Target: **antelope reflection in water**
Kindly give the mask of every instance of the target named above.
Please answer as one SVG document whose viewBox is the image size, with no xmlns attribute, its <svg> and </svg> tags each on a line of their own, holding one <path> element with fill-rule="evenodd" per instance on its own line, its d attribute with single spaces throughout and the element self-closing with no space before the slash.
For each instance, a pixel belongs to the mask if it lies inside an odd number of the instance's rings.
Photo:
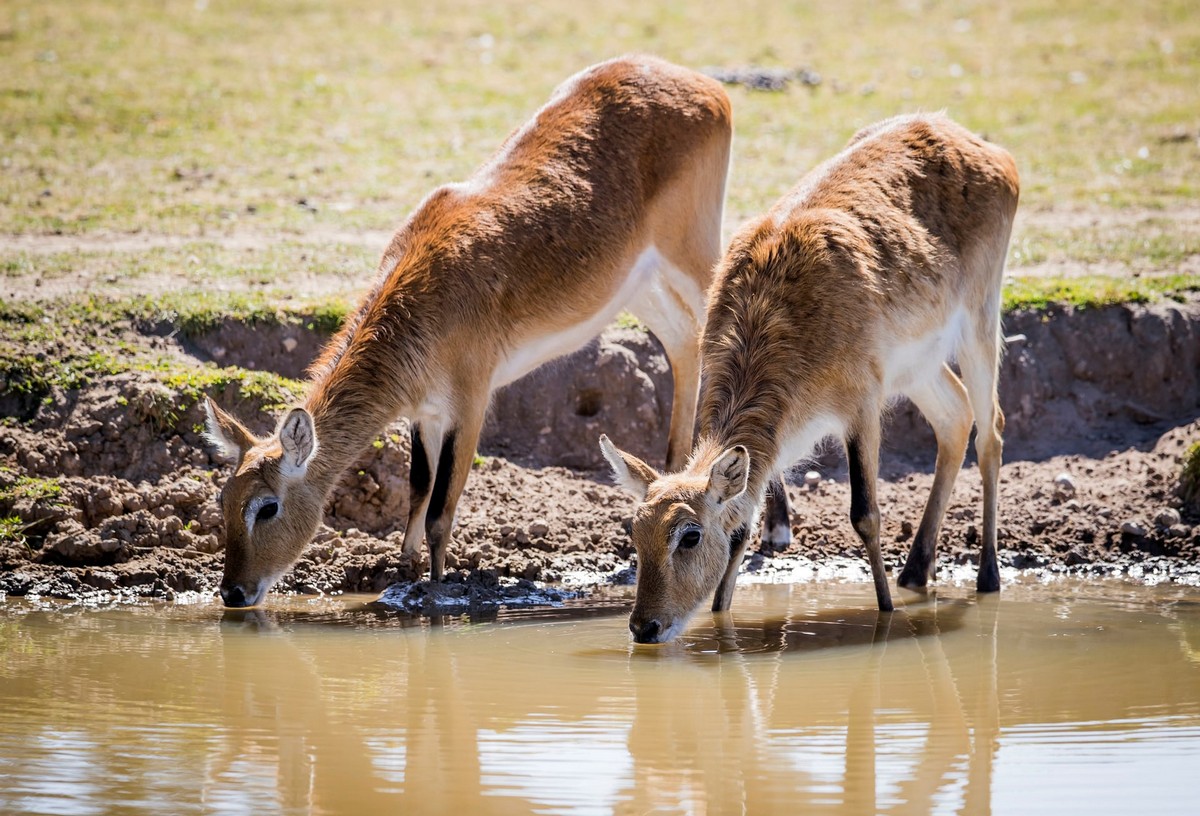
<svg viewBox="0 0 1200 816">
<path fill-rule="evenodd" d="M 485 626 L 455 624 L 444 631 L 352 601 L 297 601 L 289 608 L 231 614 L 218 626 L 210 608 L 167 606 L 58 611 L 9 602 L 0 625 L 0 812 L 115 812 L 128 808 L 305 813 L 389 811 L 486 813 L 569 812 L 986 812 L 1043 809 L 1127 813 L 1146 801 L 1158 812 L 1195 812 L 1190 772 L 1200 751 L 1200 609 L 1190 588 L 1133 589 L 1072 583 L 1050 588 L 1013 586 L 1005 597 L 1001 631 L 999 598 L 948 600 L 946 594 L 880 619 L 874 611 L 829 611 L 842 598 L 836 586 L 759 587 L 752 596 L 760 607 L 787 614 L 707 618 L 668 647 L 632 647 L 612 620 L 586 620 L 601 610 L 572 610 Z"/>
<path fill-rule="evenodd" d="M 486 701 L 468 689 L 485 661 L 450 634 L 408 638 L 393 663 L 403 700 L 386 740 L 371 733 L 359 711 L 352 721 L 326 709 L 327 697 L 351 679 L 334 677 L 291 638 L 281 638 L 269 674 L 234 654 L 225 666 L 226 707 L 275 727 L 268 739 L 249 731 L 210 760 L 208 779 L 214 790 L 224 789 L 246 755 L 260 755 L 275 746 L 281 805 L 316 812 L 351 803 L 363 811 L 409 803 L 426 811 L 526 812 L 553 801 L 578 804 L 582 790 L 568 790 L 535 760 L 561 760 L 572 746 L 552 742 L 596 720 L 609 723 L 607 738 L 624 733 L 628 760 L 609 764 L 620 780 L 605 787 L 614 813 L 637 813 L 655 809 L 765 813 L 798 807 L 837 813 L 928 813 L 935 796 L 965 782 L 965 813 L 987 813 L 998 730 L 995 645 L 998 603 L 938 602 L 935 595 L 928 603 L 886 615 L 872 610 L 836 610 L 749 622 L 723 613 L 666 647 L 633 647 L 621 668 L 615 660 L 587 661 L 549 679 L 532 655 L 514 654 L 503 694 Z M 915 724 L 929 724 L 906 775 L 886 774 L 897 788 L 880 801 L 878 734 Z M 939 636 L 964 628 L 978 632 L 981 653 L 947 657 Z M 843 654 L 866 649 L 849 663 L 856 673 L 823 671 L 810 676 L 798 671 L 797 651 L 810 660 L 842 659 Z M 227 613 L 226 620 L 264 633 L 278 627 L 267 612 Z M 888 671 L 921 666 L 926 682 L 898 684 L 889 694 Z M 889 660 L 889 644 L 910 641 L 920 656 Z M 828 756 L 841 754 L 840 779 L 832 779 Z M 608 689 L 595 682 L 597 669 L 612 674 Z M 528 765 L 501 753 L 516 746 Z M 813 745 L 827 757 L 812 767 Z M 234 636 L 227 640 L 238 651 L 247 639 Z M 487 636 L 503 638 L 507 627 L 496 627 Z M 623 700 L 626 710 L 613 712 L 612 700 Z M 529 738 L 547 743 L 530 749 Z"/>
<path fill-rule="evenodd" d="M 996 667 L 997 598 L 980 598 L 978 603 L 940 602 L 932 595 L 929 603 L 888 614 L 870 610 L 836 610 L 749 623 L 718 612 L 711 627 L 694 628 L 673 645 L 633 648 L 633 659 L 686 661 L 695 681 L 657 683 L 652 672 L 635 672 L 636 710 L 628 744 L 636 773 L 617 812 L 733 812 L 930 813 L 936 796 L 966 780 L 964 813 L 990 813 L 991 768 L 998 746 L 999 724 Z M 885 802 L 879 800 L 877 733 L 901 724 L 928 723 L 923 743 L 914 754 L 911 770 Z M 832 677 L 825 671 L 821 688 L 795 688 L 787 652 L 804 652 L 818 660 L 839 649 L 869 649 L 857 673 Z M 888 643 L 909 640 L 916 645 L 928 683 L 898 685 L 889 693 L 888 662 L 912 667 L 911 659 L 888 660 Z M 948 658 L 939 636 L 960 628 L 978 632 L 980 654 Z M 809 771 L 795 761 L 796 748 L 804 756 L 806 742 L 844 757 L 838 781 L 828 762 L 809 763 Z M 842 731 L 841 746 L 830 743 Z"/>
</svg>

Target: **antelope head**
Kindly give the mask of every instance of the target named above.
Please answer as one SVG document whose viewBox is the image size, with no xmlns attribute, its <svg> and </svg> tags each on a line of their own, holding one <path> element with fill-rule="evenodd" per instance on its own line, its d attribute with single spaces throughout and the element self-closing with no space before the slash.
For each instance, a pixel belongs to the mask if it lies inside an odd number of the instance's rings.
<svg viewBox="0 0 1200 816">
<path fill-rule="evenodd" d="M 278 578 L 293 565 L 313 536 L 322 517 L 325 493 L 309 480 L 309 466 L 317 453 L 318 443 L 311 415 L 301 407 L 292 408 L 269 437 L 259 439 L 234 417 L 206 398 L 206 439 L 223 457 L 236 464 L 234 471 L 222 489 L 219 497 L 224 521 L 225 561 L 220 593 L 226 607 L 255 607 Z"/>
<path fill-rule="evenodd" d="M 637 554 L 637 577 L 636 598 L 629 625 L 636 643 L 665 643 L 680 634 L 693 612 L 718 588 L 730 561 L 733 531 L 742 525 L 732 504 L 746 492 L 749 472 L 749 455 L 745 447 L 739 445 L 710 456 L 696 455 L 681 473 L 662 475 L 637 457 L 616 448 L 606 436 L 601 436 L 600 445 L 618 483 L 640 500 L 633 517 L 632 538 Z"/>
</svg>

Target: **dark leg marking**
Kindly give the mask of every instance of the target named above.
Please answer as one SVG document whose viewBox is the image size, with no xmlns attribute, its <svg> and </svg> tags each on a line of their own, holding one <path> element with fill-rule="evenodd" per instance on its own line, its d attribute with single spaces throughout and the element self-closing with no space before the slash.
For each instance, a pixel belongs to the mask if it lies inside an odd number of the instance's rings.
<svg viewBox="0 0 1200 816">
<path fill-rule="evenodd" d="M 725 572 L 714 594 L 712 608 L 713 612 L 727 611 L 731 604 L 735 581 L 741 563 L 745 540 L 748 534 L 748 529 L 745 525 L 732 532 L 730 540 L 730 550 L 729 561 Z"/>
<path fill-rule="evenodd" d="M 440 453 L 429 507 L 427 513 L 426 529 L 441 518 L 445 510 L 449 488 L 454 468 L 454 447 L 456 439 L 457 430 L 451 430 L 445 436 Z"/>
<path fill-rule="evenodd" d="M 410 464 L 410 498 L 413 505 L 418 504 L 429 491 L 431 474 L 428 459 L 419 426 L 413 423 L 410 430 L 411 449 Z"/>
<path fill-rule="evenodd" d="M 787 495 L 781 478 L 777 477 L 771 480 L 768 487 L 763 524 L 764 537 L 771 531 L 781 528 L 787 532 L 787 538 L 790 538 L 790 519 Z M 772 542 L 777 544 L 781 542 Z"/>
<path fill-rule="evenodd" d="M 851 522 L 866 547 L 880 611 L 889 612 L 893 610 L 879 538 L 880 519 L 875 492 L 875 473 L 868 475 L 863 466 L 866 454 L 857 436 L 852 436 L 846 440 L 851 492 Z"/>
<path fill-rule="evenodd" d="M 872 502 L 873 486 L 865 476 L 861 464 L 862 452 L 857 438 L 852 438 L 847 441 L 851 502 L 850 515 L 853 526 L 866 543 L 872 535 L 877 534 L 878 521 L 877 512 L 872 520 Z"/>
<path fill-rule="evenodd" d="M 730 559 L 736 558 L 741 549 L 747 534 L 748 530 L 746 526 L 742 526 L 733 532 L 730 539 L 729 552 Z"/>
</svg>

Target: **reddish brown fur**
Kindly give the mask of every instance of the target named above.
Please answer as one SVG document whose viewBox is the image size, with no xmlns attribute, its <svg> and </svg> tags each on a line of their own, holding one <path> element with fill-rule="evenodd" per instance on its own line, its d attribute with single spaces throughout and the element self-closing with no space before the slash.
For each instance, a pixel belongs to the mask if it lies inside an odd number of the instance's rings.
<svg viewBox="0 0 1200 816">
<path fill-rule="evenodd" d="M 842 433 L 858 454 L 851 466 L 856 478 L 854 522 L 870 553 L 881 610 L 891 607 L 878 546 L 878 513 L 874 500 L 880 413 L 890 393 L 908 393 L 932 422 L 939 437 L 938 477 L 914 551 L 901 582 L 921 587 L 932 572 L 932 543 L 970 431 L 972 406 L 980 419 L 980 462 L 985 474 L 985 559 L 995 537 L 995 485 L 1003 417 L 995 398 L 995 378 L 999 349 L 999 297 L 1004 255 L 1018 196 L 1018 177 L 1012 157 L 941 116 L 914 116 L 885 121 L 857 134 L 843 153 L 811 172 L 767 213 L 738 232 L 719 267 L 710 293 L 703 349 L 703 379 L 699 416 L 701 438 L 685 473 L 655 481 L 637 512 L 644 534 L 634 533 L 640 561 L 661 561 L 666 547 L 652 519 L 664 512 L 660 494 L 691 503 L 697 515 L 704 515 L 696 484 L 706 484 L 712 464 L 733 445 L 749 449 L 749 487 L 705 534 L 716 554 L 729 543 L 729 532 L 754 521 L 770 473 L 804 456 L 828 433 Z M 672 621 L 694 609 L 703 596 L 674 586 L 641 587 L 634 617 L 660 615 Z M 714 608 L 727 608 L 740 551 L 721 579 Z M 958 350 L 967 388 L 941 361 Z M 703 583 L 708 593 L 719 582 L 705 565 Z"/>
<path fill-rule="evenodd" d="M 437 463 L 444 439 L 455 467 L 443 477 L 447 503 L 425 518 L 430 496 L 416 497 L 404 546 L 411 550 L 424 532 L 430 541 L 433 577 L 440 577 L 446 540 L 492 388 L 551 356 L 570 352 L 615 311 L 638 258 L 650 245 L 676 274 L 675 284 L 662 287 L 674 300 L 647 321 L 669 348 L 677 394 L 668 459 L 678 465 L 690 444 L 698 379 L 697 349 L 705 291 L 719 250 L 719 228 L 731 132 L 729 100 L 716 81 L 650 57 L 629 57 L 600 64 L 565 83 L 530 123 L 510 136 L 492 159 L 464 183 L 435 189 L 398 230 L 381 260 L 379 281 L 312 367 L 313 386 L 306 403 L 320 445 L 303 480 L 321 504 L 342 472 L 391 420 L 408 415 L 422 429 L 430 462 Z M 281 486 L 238 474 L 226 489 L 236 510 L 253 494 Z M 225 583 L 253 581 L 257 566 L 235 575 L 228 564 L 253 559 L 229 552 Z M 312 533 L 288 535 L 293 561 Z"/>
<path fill-rule="evenodd" d="M 701 435 L 728 445 L 741 443 L 760 454 L 752 470 L 761 478 L 776 430 L 823 406 L 850 416 L 882 375 L 875 345 L 885 336 L 889 341 L 912 339 L 943 323 L 958 300 L 981 304 L 993 296 L 989 282 L 964 272 L 961 252 L 1012 219 L 1018 196 L 1017 172 L 1011 157 L 942 117 L 919 117 L 882 139 L 861 145 L 824 175 L 819 167 L 761 218 L 740 230 L 718 269 L 710 294 L 709 315 L 703 346 L 705 386 L 701 396 Z M 860 131 L 850 142 L 851 147 L 889 126 L 890 120 Z M 815 176 L 821 181 L 803 199 L 798 197 Z M 797 382 L 812 390 L 797 395 Z"/>
</svg>

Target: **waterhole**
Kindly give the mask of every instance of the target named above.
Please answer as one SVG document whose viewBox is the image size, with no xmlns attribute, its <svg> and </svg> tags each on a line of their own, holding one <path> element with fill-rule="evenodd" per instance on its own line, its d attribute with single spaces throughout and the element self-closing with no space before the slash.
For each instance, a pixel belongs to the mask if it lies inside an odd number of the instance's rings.
<svg viewBox="0 0 1200 816">
<path fill-rule="evenodd" d="M 273 600 L 262 610 L 228 613 L 208 603 L 84 609 L 11 600 L 0 604 L 0 812 L 45 813 L 754 813 L 1197 813 L 1200 804 L 1193 774 L 1200 765 L 1200 597 L 1190 588 L 1064 582 L 1007 586 L 999 598 L 951 588 L 883 617 L 868 607 L 864 584 L 751 585 L 739 588 L 732 617 L 700 613 L 679 642 L 658 648 L 632 645 L 626 627 L 628 595 L 571 609 L 503 614 L 494 621 L 412 619 L 361 597 Z"/>
</svg>

